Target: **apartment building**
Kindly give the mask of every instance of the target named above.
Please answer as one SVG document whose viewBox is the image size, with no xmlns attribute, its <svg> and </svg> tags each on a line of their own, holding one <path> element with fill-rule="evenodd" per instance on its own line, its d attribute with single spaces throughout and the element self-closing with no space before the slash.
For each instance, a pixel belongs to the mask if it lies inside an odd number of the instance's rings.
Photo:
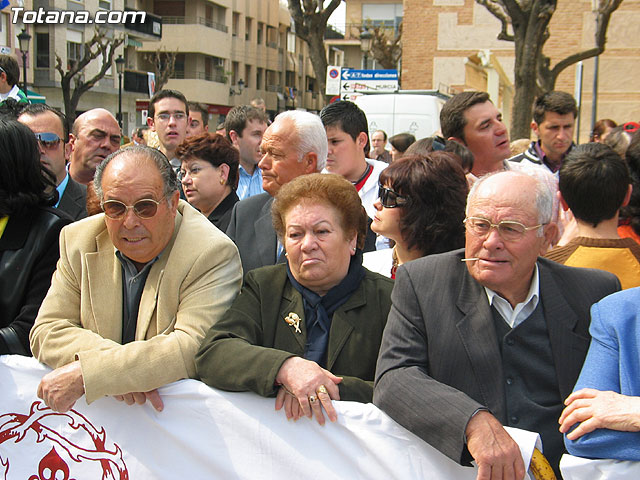
<svg viewBox="0 0 640 480">
<path fill-rule="evenodd" d="M 197 0 L 185 1 L 139 0 L 136 8 L 151 12 L 163 18 L 163 33 L 160 41 L 145 41 L 137 51 L 137 66 L 144 71 L 151 67 L 140 57 L 159 49 L 178 52 L 174 72 L 166 86 L 183 92 L 190 101 L 200 102 L 208 106 L 210 121 L 215 126 L 234 105 L 246 104 L 255 98 L 265 99 L 267 111 L 272 115 L 283 110 L 296 108 L 319 110 L 322 106 L 322 98 L 318 93 L 314 72 L 307 53 L 307 46 L 295 36 L 286 3 L 278 0 Z M 138 102 L 137 109 L 144 108 L 144 102 Z"/>
<path fill-rule="evenodd" d="M 125 41 L 116 51 L 114 60 L 121 56 L 125 62 L 122 80 L 122 112 L 124 133 L 144 123 L 149 100 L 148 73 L 153 70 L 147 56 L 158 50 L 177 52 L 174 71 L 165 87 L 182 91 L 189 100 L 205 104 L 208 108 L 211 124 L 215 126 L 233 106 L 247 103 L 257 97 L 264 99 L 269 113 L 273 115 L 282 110 L 297 108 L 319 110 L 323 105 L 305 43 L 295 36 L 286 1 L 278 0 L 54 0 L 11 0 L 11 6 L 0 12 L 0 47 L 15 55 L 22 66 L 16 35 L 25 27 L 32 37 L 27 67 L 29 89 L 43 95 L 51 106 L 63 109 L 60 77 L 55 68 L 57 53 L 65 67 L 82 56 L 85 42 L 93 36 L 94 25 L 60 24 L 56 25 L 11 23 L 11 7 L 22 7 L 26 10 L 86 10 L 94 14 L 99 11 L 146 11 L 148 16 L 146 24 L 113 25 L 102 27 L 108 37 L 123 36 Z M 100 105 L 116 114 L 118 110 L 119 79 L 115 63 L 102 80 L 81 97 L 77 111 L 81 112 Z M 90 63 L 82 73 L 83 80 L 90 78 L 99 70 L 99 58 Z"/>
</svg>

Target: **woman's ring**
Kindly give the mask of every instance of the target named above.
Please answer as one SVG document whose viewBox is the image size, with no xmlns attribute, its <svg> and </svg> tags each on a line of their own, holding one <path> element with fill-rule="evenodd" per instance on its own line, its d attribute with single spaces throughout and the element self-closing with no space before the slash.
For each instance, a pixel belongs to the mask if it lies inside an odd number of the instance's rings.
<svg viewBox="0 0 640 480">
<path fill-rule="evenodd" d="M 323 385 L 320 385 L 317 390 L 318 395 L 319 394 L 321 393 L 325 394 L 328 394 L 327 388 Z"/>
<path fill-rule="evenodd" d="M 313 404 L 317 401 L 317 397 L 315 395 L 311 395 L 310 397 L 309 395 L 309 401 L 312 405 Z"/>
</svg>

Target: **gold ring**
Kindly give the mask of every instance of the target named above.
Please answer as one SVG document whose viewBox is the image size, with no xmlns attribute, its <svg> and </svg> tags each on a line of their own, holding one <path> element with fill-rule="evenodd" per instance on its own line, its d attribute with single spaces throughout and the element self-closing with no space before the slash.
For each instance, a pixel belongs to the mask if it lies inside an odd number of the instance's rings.
<svg viewBox="0 0 640 480">
<path fill-rule="evenodd" d="M 317 401 L 317 397 L 315 395 L 311 395 L 310 397 L 309 395 L 309 401 L 312 405 L 313 404 Z"/>
<path fill-rule="evenodd" d="M 323 385 L 320 385 L 316 391 L 319 395 L 321 393 L 325 394 L 328 394 L 327 388 Z"/>
</svg>

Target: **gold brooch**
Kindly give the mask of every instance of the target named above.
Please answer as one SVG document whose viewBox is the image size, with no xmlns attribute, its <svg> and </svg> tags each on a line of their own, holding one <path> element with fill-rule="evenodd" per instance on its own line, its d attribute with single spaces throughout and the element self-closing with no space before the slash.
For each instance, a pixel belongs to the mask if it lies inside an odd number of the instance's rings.
<svg viewBox="0 0 640 480">
<path fill-rule="evenodd" d="M 294 327 L 296 332 L 297 333 L 301 334 L 300 324 L 301 320 L 299 316 L 295 313 L 291 311 L 284 319 L 286 323 L 290 326 Z"/>
</svg>

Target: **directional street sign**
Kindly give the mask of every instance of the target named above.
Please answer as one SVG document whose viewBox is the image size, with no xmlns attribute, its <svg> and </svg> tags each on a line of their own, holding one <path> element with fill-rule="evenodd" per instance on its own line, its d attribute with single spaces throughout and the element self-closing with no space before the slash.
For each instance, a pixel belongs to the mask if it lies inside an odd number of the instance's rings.
<svg viewBox="0 0 640 480">
<path fill-rule="evenodd" d="M 397 70 L 358 70 L 342 68 L 341 75 L 341 85 L 340 89 L 341 93 L 364 92 L 394 92 L 398 90 L 398 74 Z"/>
</svg>

